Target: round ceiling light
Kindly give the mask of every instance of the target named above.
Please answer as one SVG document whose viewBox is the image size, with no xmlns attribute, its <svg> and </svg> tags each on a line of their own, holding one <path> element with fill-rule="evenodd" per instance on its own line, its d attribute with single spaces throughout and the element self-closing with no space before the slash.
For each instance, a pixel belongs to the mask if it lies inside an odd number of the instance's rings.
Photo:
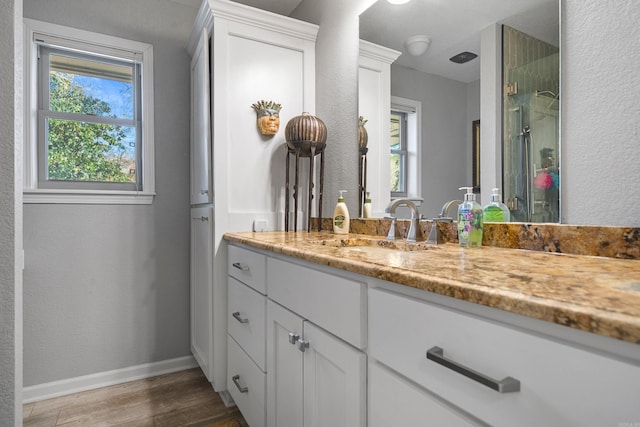
<svg viewBox="0 0 640 427">
<path fill-rule="evenodd" d="M 413 56 L 419 56 L 425 53 L 429 47 L 431 43 L 431 37 L 424 35 L 417 35 L 406 39 L 405 46 L 408 52 Z"/>
<path fill-rule="evenodd" d="M 407 3 L 411 0 L 386 0 L 391 4 L 398 5 Z"/>
</svg>

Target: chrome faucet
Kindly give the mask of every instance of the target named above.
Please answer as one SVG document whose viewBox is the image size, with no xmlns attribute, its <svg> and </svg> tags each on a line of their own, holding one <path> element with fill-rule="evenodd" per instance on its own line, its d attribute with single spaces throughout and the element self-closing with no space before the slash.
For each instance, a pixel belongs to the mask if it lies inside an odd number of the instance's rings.
<svg viewBox="0 0 640 427">
<path fill-rule="evenodd" d="M 461 200 L 452 200 L 445 203 L 442 208 L 439 218 L 452 218 L 450 217 L 449 216 L 449 211 L 454 205 L 458 206 L 463 203 Z"/>
<path fill-rule="evenodd" d="M 438 224 L 441 222 L 449 223 L 453 221 L 453 217 L 449 217 L 449 212 L 451 208 L 455 206 L 459 206 L 462 202 L 461 200 L 452 200 L 445 203 L 442 208 L 440 215 L 432 220 L 432 224 L 427 241 L 427 243 L 432 244 L 440 244 L 445 243 L 444 239 L 440 231 Z"/>
<path fill-rule="evenodd" d="M 394 240 L 399 237 L 396 228 L 396 219 L 395 214 L 396 208 L 403 205 L 408 207 L 411 212 L 411 220 L 409 230 L 406 238 L 407 242 L 416 242 L 418 238 L 421 238 L 421 231 L 418 226 L 418 222 L 420 215 L 415 203 L 408 199 L 400 198 L 391 201 L 385 210 L 385 213 L 389 215 L 385 218 L 391 219 L 391 226 L 386 240 Z"/>
</svg>

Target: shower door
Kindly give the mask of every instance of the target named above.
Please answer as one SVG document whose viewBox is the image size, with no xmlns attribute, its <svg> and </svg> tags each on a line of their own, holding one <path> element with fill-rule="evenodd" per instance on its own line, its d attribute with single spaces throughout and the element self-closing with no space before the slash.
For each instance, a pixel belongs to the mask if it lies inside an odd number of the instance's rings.
<svg viewBox="0 0 640 427">
<path fill-rule="evenodd" d="M 512 221 L 531 222 L 559 222 L 559 195 L 560 181 L 559 158 L 559 59 L 558 48 L 504 25 L 503 30 L 503 80 L 505 90 L 503 100 L 503 198 L 510 210 Z"/>
</svg>

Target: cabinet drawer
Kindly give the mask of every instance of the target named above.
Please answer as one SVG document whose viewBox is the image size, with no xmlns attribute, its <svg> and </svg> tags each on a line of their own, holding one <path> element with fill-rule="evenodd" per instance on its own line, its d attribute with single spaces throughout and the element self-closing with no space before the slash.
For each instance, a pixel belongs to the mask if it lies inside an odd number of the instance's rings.
<svg viewBox="0 0 640 427">
<path fill-rule="evenodd" d="M 500 324 L 432 304 L 372 288 L 369 293 L 369 312 L 370 356 L 404 375 L 447 401 L 492 425 L 538 426 L 543 425 L 616 425 L 622 420 L 640 420 L 640 408 L 637 404 L 640 393 L 640 367 Z M 520 381 L 520 391 L 500 393 L 462 374 L 426 358 L 426 352 L 434 347 L 441 348 L 446 359 L 495 380 L 501 380 L 509 376 Z"/>
<path fill-rule="evenodd" d="M 250 427 L 257 427 L 264 426 L 266 422 L 266 374 L 262 371 L 257 366 L 240 347 L 231 336 L 228 336 L 228 355 L 227 388 Z"/>
<path fill-rule="evenodd" d="M 261 369 L 265 372 L 265 341 L 266 331 L 265 327 L 266 319 L 266 297 L 231 277 L 228 277 L 228 332 L 238 343 Z"/>
<path fill-rule="evenodd" d="M 228 249 L 228 274 L 263 294 L 266 294 L 266 256 L 252 251 L 234 246 L 229 244 Z"/>
<path fill-rule="evenodd" d="M 427 426 L 467 427 L 480 425 L 466 414 L 457 409 L 452 407 L 425 390 L 394 373 L 379 363 L 370 363 L 368 372 L 369 396 L 369 427 L 408 426 Z"/>
<path fill-rule="evenodd" d="M 277 302 L 355 346 L 361 349 L 366 348 L 366 284 L 313 269 L 271 258 L 267 258 L 267 285 L 269 298 Z"/>
</svg>

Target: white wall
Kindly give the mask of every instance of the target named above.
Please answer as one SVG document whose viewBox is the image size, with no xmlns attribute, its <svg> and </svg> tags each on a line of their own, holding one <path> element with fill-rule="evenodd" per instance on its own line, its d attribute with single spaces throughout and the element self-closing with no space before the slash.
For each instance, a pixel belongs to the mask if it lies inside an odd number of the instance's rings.
<svg viewBox="0 0 640 427">
<path fill-rule="evenodd" d="M 22 5 L 21 0 L 0 0 L 0 47 L 0 128 L 0 197 L 0 426 L 22 426 L 22 277 L 21 264 L 22 230 L 21 154 L 22 122 L 21 116 L 22 100 L 21 82 L 22 76 L 22 45 L 21 41 Z"/>
<path fill-rule="evenodd" d="M 562 11 L 561 83 L 562 127 L 562 221 L 573 224 L 611 225 L 640 227 L 640 216 L 637 208 L 640 204 L 640 192 L 638 186 L 640 182 L 640 71 L 639 67 L 640 49 L 640 3 L 636 0 L 612 0 L 604 1 L 564 0 Z"/>
<path fill-rule="evenodd" d="M 468 170 L 471 168 L 470 159 L 471 142 L 467 135 L 472 123 L 467 121 L 467 84 L 442 77 L 424 73 L 392 63 L 391 80 L 391 95 L 422 102 L 422 142 L 421 146 L 422 166 L 421 187 L 424 200 L 419 212 L 427 218 L 433 218 L 439 214 L 443 205 L 449 200 L 460 199 L 463 193 L 457 189 L 462 186 L 470 186 Z"/>
<path fill-rule="evenodd" d="M 480 119 L 481 112 L 480 89 L 481 80 L 477 80 L 467 84 L 467 118 L 466 122 L 467 130 L 467 140 L 469 144 L 469 148 L 467 151 L 467 181 L 470 186 L 473 182 L 473 152 L 472 148 L 473 138 L 473 133 L 472 122 Z"/>
<path fill-rule="evenodd" d="M 28 204 L 24 210 L 26 264 L 24 284 L 24 381 L 27 386 L 189 355 L 189 58 L 185 48 L 197 10 L 171 0 L 87 0 L 80 2 L 72 0 L 24 0 L 24 16 L 31 18 L 149 43 L 154 45 L 156 197 L 153 204 L 144 206 L 66 205 Z"/>
</svg>

